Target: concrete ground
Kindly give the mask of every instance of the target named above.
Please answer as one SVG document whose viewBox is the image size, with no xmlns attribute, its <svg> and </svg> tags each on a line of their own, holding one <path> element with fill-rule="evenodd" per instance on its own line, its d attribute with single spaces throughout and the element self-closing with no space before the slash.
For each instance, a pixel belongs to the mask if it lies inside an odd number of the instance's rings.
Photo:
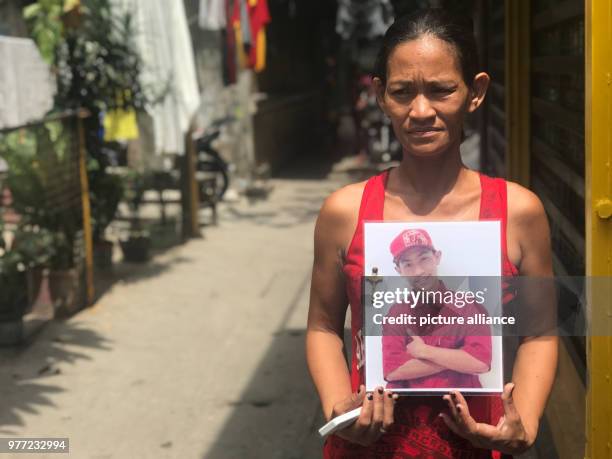
<svg viewBox="0 0 612 459">
<path fill-rule="evenodd" d="M 222 206 L 219 227 L 205 227 L 203 239 L 195 240 L 157 256 L 147 265 L 124 265 L 119 268 L 127 277 L 112 286 L 95 305 L 67 320 L 49 323 L 27 348 L 0 351 L 0 437 L 70 437 L 71 456 L 79 458 L 308 458 L 320 456 L 321 442 L 315 432 L 322 420 L 317 397 L 306 369 L 303 346 L 307 314 L 314 222 L 323 199 L 346 180 L 344 176 L 326 180 L 321 174 L 310 178 L 288 177 L 272 181 L 275 188 L 268 201 L 251 204 L 243 201 Z"/>
</svg>

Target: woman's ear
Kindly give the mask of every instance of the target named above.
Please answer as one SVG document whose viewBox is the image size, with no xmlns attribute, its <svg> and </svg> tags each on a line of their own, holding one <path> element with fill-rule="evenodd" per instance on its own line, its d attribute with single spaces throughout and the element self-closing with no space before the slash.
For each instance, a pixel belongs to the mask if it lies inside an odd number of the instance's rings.
<svg viewBox="0 0 612 459">
<path fill-rule="evenodd" d="M 470 96 L 468 108 L 468 112 L 472 113 L 483 103 L 486 93 L 490 83 L 490 76 L 486 73 L 482 72 L 477 74 L 474 78 L 470 91 Z"/>
<path fill-rule="evenodd" d="M 375 77 L 371 80 L 374 86 L 377 102 L 382 111 L 387 114 L 386 108 L 385 97 L 384 99 L 385 91 L 385 86 L 382 81 L 379 77 Z"/>
</svg>

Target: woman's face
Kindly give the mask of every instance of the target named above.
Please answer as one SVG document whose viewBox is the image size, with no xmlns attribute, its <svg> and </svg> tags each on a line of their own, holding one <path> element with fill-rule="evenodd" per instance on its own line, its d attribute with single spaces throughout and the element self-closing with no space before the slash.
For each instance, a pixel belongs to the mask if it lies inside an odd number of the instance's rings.
<svg viewBox="0 0 612 459">
<path fill-rule="evenodd" d="M 398 45 L 389 56 L 387 67 L 387 84 L 384 88 L 380 80 L 375 81 L 379 102 L 383 110 L 391 120 L 396 135 L 405 150 L 416 156 L 436 156 L 445 151 L 451 146 L 460 144 L 465 113 L 475 110 L 481 103 L 488 84 L 488 76 L 482 72 L 475 78 L 473 90 L 469 89 L 463 79 L 460 64 L 452 45 L 432 36 L 427 35 Z"/>
</svg>

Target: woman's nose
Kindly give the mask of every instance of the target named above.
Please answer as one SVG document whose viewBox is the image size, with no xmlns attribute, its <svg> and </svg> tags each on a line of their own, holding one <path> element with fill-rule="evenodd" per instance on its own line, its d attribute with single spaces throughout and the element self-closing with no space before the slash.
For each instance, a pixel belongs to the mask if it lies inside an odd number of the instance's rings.
<svg viewBox="0 0 612 459">
<path fill-rule="evenodd" d="M 433 117 L 435 117 L 436 113 L 427 97 L 422 94 L 418 94 L 413 100 L 410 109 L 409 116 L 416 121 L 423 121 Z"/>
</svg>

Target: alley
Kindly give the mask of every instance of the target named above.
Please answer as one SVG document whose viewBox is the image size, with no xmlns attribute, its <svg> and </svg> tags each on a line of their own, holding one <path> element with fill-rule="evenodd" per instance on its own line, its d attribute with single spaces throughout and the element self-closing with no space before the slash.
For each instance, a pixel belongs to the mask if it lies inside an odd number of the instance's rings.
<svg viewBox="0 0 612 459">
<path fill-rule="evenodd" d="M 56 321 L 48 325 L 29 348 L 1 352 L 0 434 L 4 437 L 69 437 L 71 456 L 81 458 L 226 458 L 249 457 L 284 458 L 317 457 L 321 446 L 315 431 L 321 421 L 319 405 L 305 365 L 303 342 L 306 321 L 314 223 L 323 198 L 348 179 L 338 174 L 333 178 L 289 178 L 273 180 L 274 189 L 268 201 L 223 204 L 218 227 L 205 227 L 203 239 L 194 240 L 162 254 L 146 266 L 130 265 L 128 277 L 113 286 L 96 304 L 64 322 Z"/>
</svg>

